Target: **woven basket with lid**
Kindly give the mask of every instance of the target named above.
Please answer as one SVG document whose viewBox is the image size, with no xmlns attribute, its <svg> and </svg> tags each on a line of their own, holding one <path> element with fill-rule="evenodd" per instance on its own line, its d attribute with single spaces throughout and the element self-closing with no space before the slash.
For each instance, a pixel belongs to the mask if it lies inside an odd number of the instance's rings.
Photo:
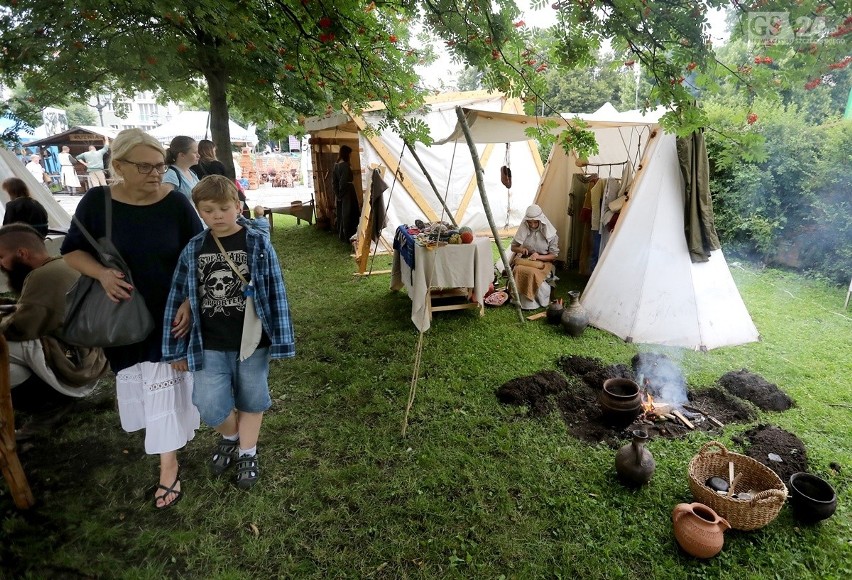
<svg viewBox="0 0 852 580">
<path fill-rule="evenodd" d="M 746 531 L 758 529 L 766 525 L 776 518 L 787 497 L 787 489 L 777 474 L 770 469 L 754 459 L 744 455 L 728 451 L 722 443 L 712 441 L 705 444 L 698 453 L 690 462 L 688 470 L 690 490 L 697 501 L 708 506 L 728 521 L 733 528 Z M 755 494 L 752 500 L 735 499 L 729 496 L 721 496 L 705 484 L 709 478 L 715 476 L 728 479 L 728 462 L 734 463 L 736 488 L 729 493 L 753 490 Z M 711 451 L 714 446 L 719 449 Z"/>
</svg>

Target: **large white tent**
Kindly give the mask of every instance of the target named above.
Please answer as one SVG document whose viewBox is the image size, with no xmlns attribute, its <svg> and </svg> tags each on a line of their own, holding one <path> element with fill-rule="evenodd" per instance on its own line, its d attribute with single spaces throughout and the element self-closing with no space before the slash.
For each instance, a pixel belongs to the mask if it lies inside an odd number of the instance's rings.
<svg viewBox="0 0 852 580">
<path fill-rule="evenodd" d="M 211 139 L 209 113 L 205 111 L 183 111 L 167 122 L 147 132 L 163 143 L 168 144 L 175 136 L 184 135 L 191 137 L 197 141 L 204 139 Z M 241 127 L 232 120 L 229 120 L 229 128 L 231 143 L 252 146 L 258 142 L 257 136 L 253 130 Z"/>
<path fill-rule="evenodd" d="M 589 159 L 587 168 L 603 173 L 615 164 L 618 170 L 612 177 L 620 177 L 624 162 L 632 167 L 633 175 L 629 198 L 582 295 L 581 302 L 589 312 L 591 324 L 631 342 L 656 344 L 702 350 L 757 341 L 759 336 L 737 289 L 721 249 L 712 252 L 708 261 L 695 263 L 691 261 L 684 233 L 684 182 L 678 165 L 675 136 L 664 133 L 658 122 L 660 111 L 644 116 L 638 112 L 617 113 L 610 105 L 592 115 L 581 115 L 597 138 L 601 153 Z M 561 259 L 568 259 L 572 250 L 572 216 L 575 212 L 570 195 L 574 176 L 585 172 L 575 156 L 556 146 L 552 152 L 536 194 L 536 200 L 559 231 Z M 466 117 L 473 139 L 479 143 L 518 141 L 527 139 L 523 130 L 540 122 L 536 117 L 467 110 Z M 570 121 L 571 115 L 565 115 L 557 122 L 561 127 Z M 448 139 L 462 138 L 457 127 Z"/>
<path fill-rule="evenodd" d="M 383 104 L 376 104 L 358 116 L 345 111 L 306 120 L 304 126 L 310 135 L 319 219 L 334 205 L 330 185 L 331 168 L 341 145 L 347 144 L 360 154 L 351 160 L 359 199 L 369 190 L 372 168 L 385 168 L 384 180 L 389 187 L 384 194 L 384 202 L 387 206 L 387 224 L 382 233 L 382 238 L 389 248 L 396 226 L 419 219 L 426 221 L 449 220 L 443 207 L 413 155 L 406 147 L 401 136 L 389 129 L 371 133 L 381 124 Z M 535 142 L 526 137 L 508 146 L 510 139 L 497 139 L 478 146 L 491 211 L 498 228 L 512 232 L 519 224 L 527 207 L 533 202 L 536 186 L 544 168 Z M 463 141 L 425 146 L 416 143 L 415 150 L 456 222 L 490 236 L 490 227 L 477 189 L 476 178 L 469 149 Z M 472 107 L 486 111 L 520 113 L 522 109 L 520 102 L 496 93 L 476 91 L 438 95 L 427 99 L 425 107 L 415 115 L 425 123 L 433 136 L 447 135 L 457 124 L 455 106 Z M 500 182 L 500 167 L 508 162 L 513 174 L 513 187 L 509 190 Z M 360 239 L 365 235 L 363 228 L 358 230 Z"/>
</svg>

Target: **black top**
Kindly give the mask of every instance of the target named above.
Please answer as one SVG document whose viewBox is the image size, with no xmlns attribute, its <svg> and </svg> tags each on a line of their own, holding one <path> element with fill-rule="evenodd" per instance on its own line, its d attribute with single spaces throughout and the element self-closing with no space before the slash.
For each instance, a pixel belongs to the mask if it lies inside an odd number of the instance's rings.
<svg viewBox="0 0 852 580">
<path fill-rule="evenodd" d="M 24 223 L 30 225 L 40 233 L 44 238 L 48 233 L 48 218 L 46 210 L 37 200 L 27 197 L 20 197 L 10 201 L 6 205 L 3 221 L 3 225 L 14 223 Z"/>
<path fill-rule="evenodd" d="M 208 175 L 219 175 L 226 176 L 226 170 L 224 164 L 217 160 L 211 160 L 207 161 L 201 161 L 197 164 L 191 167 L 191 169 L 200 179 Z"/>
<path fill-rule="evenodd" d="M 132 274 L 134 288 L 143 296 L 155 322 L 155 328 L 145 341 L 131 345 L 107 348 L 105 352 L 113 371 L 117 372 L 140 362 L 160 362 L 165 306 L 179 254 L 191 238 L 202 230 L 201 222 L 186 196 L 178 191 L 172 191 L 160 201 L 150 205 L 138 206 L 112 200 L 112 241 L 126 262 Z M 88 191 L 78 204 L 75 215 L 96 240 L 105 235 L 105 199 L 103 187 L 95 187 Z M 73 222 L 61 248 L 62 255 L 79 249 L 95 255 L 94 250 Z"/>
</svg>

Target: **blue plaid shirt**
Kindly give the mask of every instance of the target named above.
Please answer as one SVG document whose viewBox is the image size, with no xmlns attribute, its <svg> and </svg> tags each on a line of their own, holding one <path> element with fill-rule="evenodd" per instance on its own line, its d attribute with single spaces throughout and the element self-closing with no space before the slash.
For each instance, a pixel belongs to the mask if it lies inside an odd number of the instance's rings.
<svg viewBox="0 0 852 580">
<path fill-rule="evenodd" d="M 162 342 L 163 362 L 171 362 L 187 359 L 189 371 L 201 370 L 203 343 L 199 321 L 200 314 L 198 280 L 196 266 L 200 251 L 209 229 L 191 239 L 181 254 L 174 274 L 164 316 L 164 330 Z M 257 229 L 247 220 L 240 218 L 237 222 L 246 228 L 247 251 L 256 309 L 264 330 L 271 341 L 269 349 L 271 358 L 291 358 L 295 356 L 294 336 L 285 286 L 277 256 L 268 237 L 263 228 Z M 172 323 L 180 306 L 189 297 L 193 321 L 188 338 L 176 339 L 171 333 Z"/>
</svg>

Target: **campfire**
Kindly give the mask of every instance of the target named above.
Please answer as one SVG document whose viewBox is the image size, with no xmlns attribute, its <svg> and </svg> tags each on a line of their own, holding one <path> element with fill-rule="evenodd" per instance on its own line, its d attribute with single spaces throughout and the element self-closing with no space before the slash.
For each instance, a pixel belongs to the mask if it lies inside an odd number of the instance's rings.
<svg viewBox="0 0 852 580">
<path fill-rule="evenodd" d="M 676 392 L 677 386 L 665 385 L 661 387 L 652 383 L 650 378 L 640 373 L 637 383 L 640 388 L 640 395 L 643 411 L 637 420 L 642 423 L 651 424 L 669 421 L 675 423 L 679 423 L 692 430 L 707 419 L 719 428 L 724 427 L 724 424 L 713 417 L 683 402 L 676 403 L 668 402 L 659 399 L 661 393 L 669 393 Z M 684 397 L 674 397 L 679 401 L 686 398 L 685 383 L 682 388 Z M 658 393 L 658 399 L 654 398 L 653 392 Z"/>
</svg>

